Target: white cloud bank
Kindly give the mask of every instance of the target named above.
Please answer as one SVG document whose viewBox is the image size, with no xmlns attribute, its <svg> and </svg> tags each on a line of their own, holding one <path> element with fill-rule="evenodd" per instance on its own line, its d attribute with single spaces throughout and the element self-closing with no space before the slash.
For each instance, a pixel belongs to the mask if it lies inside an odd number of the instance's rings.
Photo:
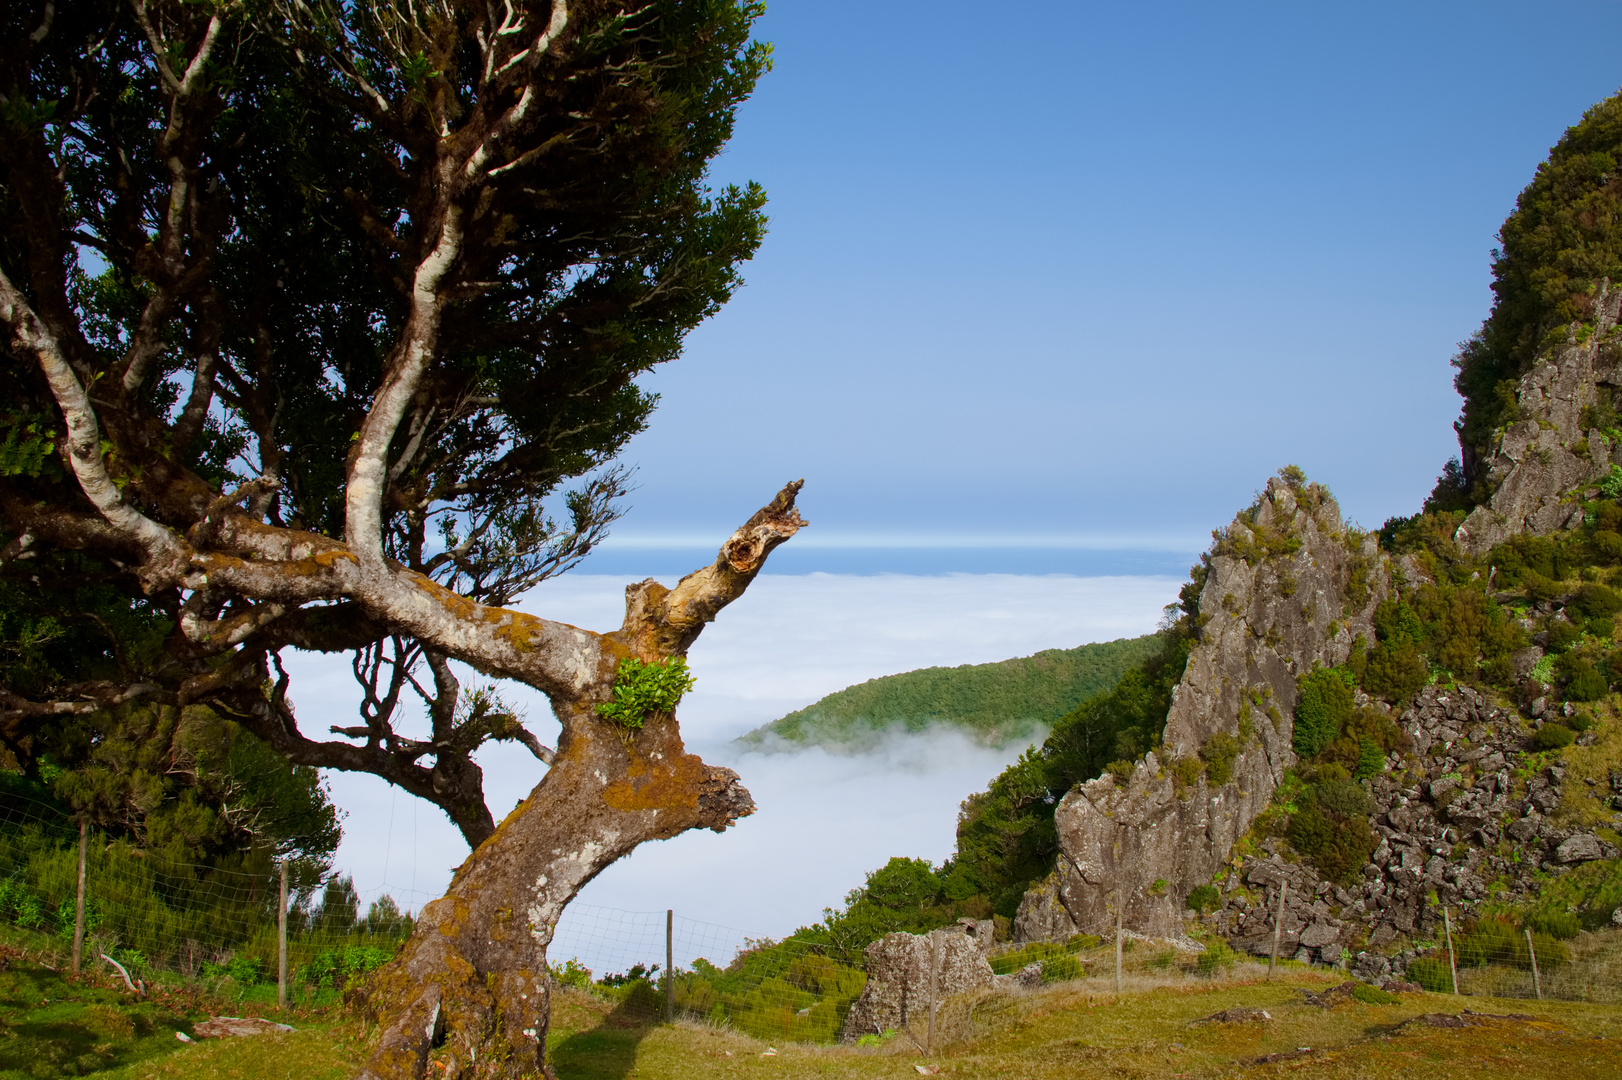
<svg viewBox="0 0 1622 1080">
<path fill-rule="evenodd" d="M 721 835 L 701 831 L 644 846 L 586 886 L 580 904 L 634 911 L 673 909 L 686 917 L 740 929 L 752 936 L 778 936 L 815 919 L 893 854 L 940 860 L 952 850 L 958 803 L 989 780 L 1023 748 L 990 751 L 956 735 L 894 740 L 875 754 L 854 758 L 813 751 L 795 754 L 739 754 L 731 738 L 855 682 L 920 667 L 984 662 L 1149 632 L 1181 583 L 1170 577 L 1083 577 L 957 574 L 938 576 L 764 575 L 703 634 L 690 653 L 698 684 L 682 705 L 681 718 L 689 745 L 710 761 L 735 767 L 757 801 L 757 813 Z M 413 908 L 440 894 L 467 848 L 440 811 L 367 775 L 330 773 L 335 800 L 349 812 L 337 861 L 366 896 L 388 891 Z M 524 600 L 524 609 L 596 630 L 621 622 L 625 577 L 570 575 L 547 583 Z M 302 655 L 293 666 L 293 693 L 306 731 L 354 721 L 357 696 L 346 662 Z M 498 818 L 537 783 L 543 770 L 527 752 L 504 743 L 480 753 L 490 804 Z M 527 707 L 530 726 L 546 742 L 558 729 L 544 698 L 516 689 L 508 697 Z"/>
</svg>

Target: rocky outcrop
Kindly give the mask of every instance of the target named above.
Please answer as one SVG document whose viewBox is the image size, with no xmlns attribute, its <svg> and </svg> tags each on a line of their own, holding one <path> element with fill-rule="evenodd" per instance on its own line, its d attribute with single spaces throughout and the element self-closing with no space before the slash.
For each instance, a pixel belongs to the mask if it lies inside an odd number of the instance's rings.
<svg viewBox="0 0 1622 1080">
<path fill-rule="evenodd" d="M 1078 932 L 1076 924 L 1066 908 L 1059 894 L 1060 878 L 1056 871 L 1027 891 L 1022 899 L 1013 923 L 1013 937 L 1016 942 L 1063 942 Z"/>
<path fill-rule="evenodd" d="M 1160 750 L 1142 758 L 1124 782 L 1109 774 L 1073 788 L 1055 812 L 1060 844 L 1058 895 L 1077 929 L 1099 933 L 1113 927 L 1118 904 L 1126 928 L 1158 937 L 1181 935 L 1185 900 L 1190 889 L 1209 882 L 1230 849 L 1266 807 L 1294 756 L 1291 748 L 1297 677 L 1316 666 L 1344 663 L 1359 635 L 1373 642 L 1372 612 L 1389 590 L 1389 572 L 1374 538 L 1347 531 L 1334 501 L 1318 486 L 1273 479 L 1255 505 L 1237 517 L 1213 548 L 1199 602 L 1200 637 L 1173 697 Z M 1029 895 L 1022 911 L 1039 909 L 1042 898 Z M 1212 770 L 1228 774 L 1224 782 L 1213 782 Z"/>
<path fill-rule="evenodd" d="M 1381 958 L 1376 951 L 1402 937 L 1434 937 L 1439 931 L 1440 905 L 1449 906 L 1460 920 L 1489 898 L 1489 882 L 1501 883 L 1493 902 L 1514 902 L 1538 895 L 1538 873 L 1556 874 L 1589 859 L 1618 857 L 1616 848 L 1590 833 L 1558 827 L 1548 816 L 1561 807 L 1565 767 L 1557 763 L 1524 780 L 1513 780 L 1530 748 L 1530 725 L 1472 690 L 1422 689 L 1399 720 L 1413 750 L 1368 786 L 1376 807 L 1372 821 L 1381 841 L 1354 886 L 1342 886 L 1321 879 L 1310 863 L 1286 861 L 1278 841 L 1265 841 L 1262 852 L 1242 860 L 1225 880 L 1219 908 L 1202 918 L 1207 928 L 1240 950 L 1263 956 L 1271 952 L 1275 926 L 1280 926 L 1281 957 L 1336 964 L 1345 950 L 1358 952 L 1352 968 L 1367 979 L 1401 974 L 1404 957 Z M 1513 839 L 1516 857 L 1500 855 L 1499 839 Z M 1282 924 L 1277 919 L 1280 888 L 1288 881 Z"/>
<path fill-rule="evenodd" d="M 859 998 L 848 1013 L 842 1031 L 842 1040 L 851 1042 L 863 1035 L 901 1029 L 911 1021 L 926 1021 L 932 1002 L 937 1005 L 950 996 L 994 984 L 996 979 L 985 956 L 991 940 L 991 926 L 988 921 L 938 930 L 922 935 L 894 932 L 869 945 L 866 950 L 867 981 Z"/>
<path fill-rule="evenodd" d="M 1520 418 L 1499 432 L 1487 470 L 1493 494 L 1487 504 L 1475 508 L 1455 535 L 1465 551 L 1478 555 L 1519 533 L 1545 535 L 1582 522 L 1582 509 L 1570 492 L 1609 475 L 1613 463 L 1622 464 L 1622 448 L 1606 432 L 1585 423 L 1585 412 L 1598 402 L 1602 387 L 1622 387 L 1622 348 L 1614 338 L 1622 292 L 1602 282 L 1594 301 L 1595 321 L 1591 333 L 1574 323 L 1565 345 L 1539 361 L 1520 381 L 1517 392 Z"/>
</svg>

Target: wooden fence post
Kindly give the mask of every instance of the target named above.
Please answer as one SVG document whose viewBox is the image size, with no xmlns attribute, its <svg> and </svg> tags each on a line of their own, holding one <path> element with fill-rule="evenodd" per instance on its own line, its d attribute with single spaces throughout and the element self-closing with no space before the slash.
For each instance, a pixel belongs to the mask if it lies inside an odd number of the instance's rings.
<svg viewBox="0 0 1622 1080">
<path fill-rule="evenodd" d="M 673 955 L 673 909 L 667 909 L 666 936 L 665 1012 L 665 1019 L 667 1023 L 673 1022 L 674 1014 L 674 978 Z"/>
<path fill-rule="evenodd" d="M 79 824 L 79 842 L 77 872 L 77 885 L 74 928 L 72 942 L 71 971 L 77 975 L 80 971 L 85 933 L 86 915 L 87 860 L 88 840 L 88 818 L 81 817 Z"/>
<path fill-rule="evenodd" d="M 1118 996 L 1122 991 L 1123 941 L 1122 912 L 1122 900 L 1118 891 L 1117 898 L 1115 945 L 1115 986 Z"/>
<path fill-rule="evenodd" d="M 1451 934 L 1449 909 L 1444 906 L 1444 929 L 1449 959 L 1453 994 L 1457 996 L 1459 994 L 1455 954 Z"/>
<path fill-rule="evenodd" d="M 1275 929 L 1270 961 L 1268 979 L 1271 980 L 1277 962 L 1281 944 L 1282 924 L 1288 888 L 1288 879 L 1281 882 L 1277 911 L 1275 917 Z"/>
<path fill-rule="evenodd" d="M 1533 976 L 1535 993 L 1538 1000 L 1542 1000 L 1540 976 L 1533 939 L 1529 928 L 1525 928 L 1524 932 L 1526 937 Z"/>
<path fill-rule="evenodd" d="M 279 875 L 279 897 L 277 927 L 278 931 L 278 982 L 277 1001 L 278 1007 L 285 1007 L 287 1003 L 288 979 L 288 964 L 287 931 L 289 880 L 287 859 L 280 860 Z"/>
<path fill-rule="evenodd" d="M 939 948 L 940 940 L 938 930 L 929 933 L 930 947 L 930 956 L 928 1018 L 926 1033 L 926 1055 L 932 1055 L 935 1030 L 935 1019 L 937 1000 L 937 973 L 939 965 Z"/>
</svg>

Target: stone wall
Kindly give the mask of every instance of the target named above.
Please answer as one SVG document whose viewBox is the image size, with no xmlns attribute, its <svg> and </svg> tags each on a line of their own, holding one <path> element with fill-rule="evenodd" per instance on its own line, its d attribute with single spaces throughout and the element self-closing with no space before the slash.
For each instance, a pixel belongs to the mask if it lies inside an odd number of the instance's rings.
<svg viewBox="0 0 1622 1080">
<path fill-rule="evenodd" d="M 1201 634 L 1174 694 L 1160 750 L 1144 756 L 1123 785 L 1110 775 L 1079 785 L 1064 797 L 1055 813 L 1060 843 L 1058 896 L 1078 930 L 1098 933 L 1113 925 L 1118 903 L 1127 929 L 1155 936 L 1180 935 L 1188 890 L 1209 882 L 1234 843 L 1248 831 L 1295 759 L 1291 748 L 1297 677 L 1315 666 L 1343 664 L 1359 634 L 1373 643 L 1372 613 L 1389 591 L 1389 566 L 1372 536 L 1349 535 L 1334 501 L 1316 487 L 1295 488 L 1275 477 L 1250 513 L 1237 516 L 1209 558 L 1209 573 L 1200 595 Z M 1198 756 L 1220 732 L 1241 741 L 1230 782 L 1215 786 L 1203 772 L 1188 786 L 1177 780 L 1177 762 Z M 1359 566 L 1369 587 L 1355 608 L 1347 602 L 1347 581 Z"/>
</svg>

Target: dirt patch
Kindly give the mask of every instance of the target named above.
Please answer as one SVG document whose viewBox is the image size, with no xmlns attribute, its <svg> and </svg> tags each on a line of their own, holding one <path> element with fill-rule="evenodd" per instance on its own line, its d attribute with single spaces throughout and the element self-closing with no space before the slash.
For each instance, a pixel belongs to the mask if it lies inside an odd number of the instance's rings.
<svg viewBox="0 0 1622 1080">
<path fill-rule="evenodd" d="M 219 1038 L 256 1035 L 280 1032 L 290 1032 L 294 1030 L 291 1026 L 259 1018 L 247 1018 L 216 1016 L 196 1024 L 193 1029 L 194 1035 L 201 1038 Z"/>
<path fill-rule="evenodd" d="M 1470 1010 L 1463 1010 L 1460 1014 L 1432 1013 L 1421 1014 L 1404 1022 L 1398 1029 L 1411 1026 L 1425 1026 L 1441 1028 L 1462 1028 L 1487 1026 L 1495 1022 L 1509 1022 L 1520 1023 L 1535 1022 L 1538 1018 L 1530 1015 L 1522 1014 L 1491 1014 L 1477 1013 Z"/>
<path fill-rule="evenodd" d="M 1236 1007 L 1224 1010 L 1190 1022 L 1189 1026 L 1213 1023 L 1242 1023 L 1271 1021 L 1273 1017 L 1264 1009 L 1247 1007 Z"/>
</svg>

